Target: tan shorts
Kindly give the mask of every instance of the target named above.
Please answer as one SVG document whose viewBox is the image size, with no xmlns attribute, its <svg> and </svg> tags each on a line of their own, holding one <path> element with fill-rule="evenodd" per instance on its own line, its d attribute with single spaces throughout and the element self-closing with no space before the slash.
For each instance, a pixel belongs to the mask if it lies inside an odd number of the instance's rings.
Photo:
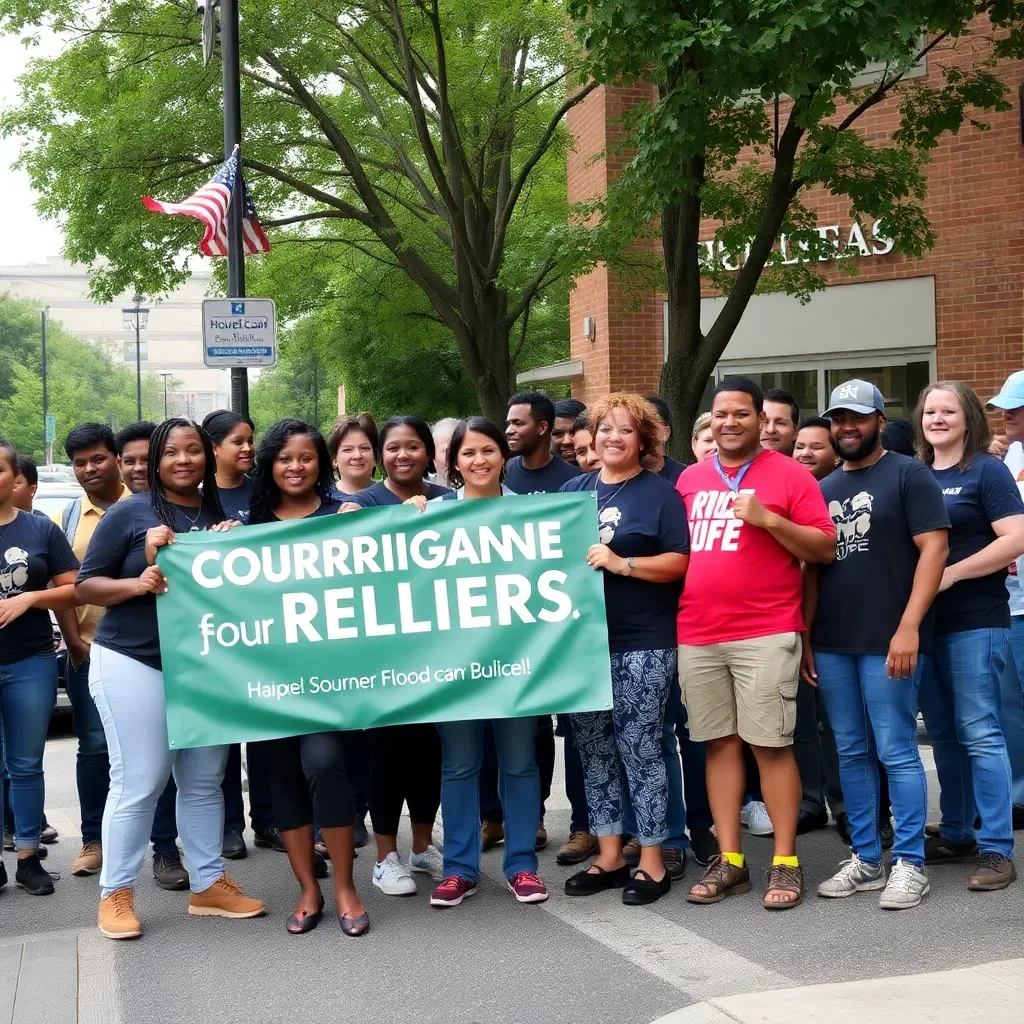
<svg viewBox="0 0 1024 1024">
<path fill-rule="evenodd" d="M 801 652 L 801 639 L 799 633 L 789 632 L 756 638 L 699 646 L 680 645 L 678 670 L 683 699 L 687 710 L 689 734 L 692 740 L 702 742 L 737 735 L 753 746 L 781 747 L 793 744 Z"/>
</svg>

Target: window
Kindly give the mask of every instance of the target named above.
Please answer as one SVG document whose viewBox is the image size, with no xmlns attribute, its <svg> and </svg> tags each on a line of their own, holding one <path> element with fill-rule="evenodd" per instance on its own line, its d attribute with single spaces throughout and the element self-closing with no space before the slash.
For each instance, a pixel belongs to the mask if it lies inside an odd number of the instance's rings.
<svg viewBox="0 0 1024 1024">
<path fill-rule="evenodd" d="M 855 378 L 865 380 L 879 388 L 885 400 L 887 419 L 911 417 L 921 391 L 929 382 L 931 377 L 930 366 L 926 360 L 907 364 L 879 367 L 865 367 L 834 369 L 826 369 L 826 384 L 823 408 L 827 406 L 828 396 L 833 388 L 845 381 Z"/>
<path fill-rule="evenodd" d="M 124 363 L 133 365 L 136 361 L 136 344 L 134 341 L 126 342 L 124 344 Z M 148 361 L 148 347 L 146 341 L 141 341 L 139 348 L 139 356 L 140 362 L 144 362 Z"/>
</svg>

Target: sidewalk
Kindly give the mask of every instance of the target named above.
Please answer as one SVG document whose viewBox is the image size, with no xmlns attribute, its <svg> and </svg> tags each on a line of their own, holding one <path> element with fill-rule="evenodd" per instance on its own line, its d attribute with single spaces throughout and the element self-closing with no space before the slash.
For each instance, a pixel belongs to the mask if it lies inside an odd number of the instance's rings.
<svg viewBox="0 0 1024 1024">
<path fill-rule="evenodd" d="M 1021 1019 L 1024 1014 L 1024 959 L 1013 959 L 942 972 L 786 989 L 711 999 L 661 1017 L 652 1024 L 792 1024 L 793 1020 L 805 1024 L 914 1024 L 997 1024 Z"/>
</svg>

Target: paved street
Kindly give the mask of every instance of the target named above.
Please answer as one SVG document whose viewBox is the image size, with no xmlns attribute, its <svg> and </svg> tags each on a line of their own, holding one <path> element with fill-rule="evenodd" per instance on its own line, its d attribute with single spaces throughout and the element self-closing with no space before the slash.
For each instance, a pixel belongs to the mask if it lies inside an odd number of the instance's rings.
<svg viewBox="0 0 1024 1024">
<path fill-rule="evenodd" d="M 856 1024 L 1010 1020 L 1024 1003 L 1024 960 L 1002 965 L 1024 953 L 1024 881 L 1002 894 L 968 894 L 966 866 L 932 870 L 932 891 L 920 909 L 896 914 L 879 911 L 875 895 L 830 902 L 811 895 L 797 911 L 769 914 L 758 906 L 771 841 L 751 837 L 746 848 L 756 875 L 754 893 L 706 908 L 685 903 L 683 884 L 652 908 L 625 908 L 613 894 L 571 901 L 560 890 L 571 869 L 556 866 L 553 853 L 568 826 L 568 804 L 559 788 L 551 798 L 548 822 L 552 843 L 540 865 L 553 897 L 543 906 L 518 906 L 502 886 L 500 847 L 484 856 L 485 876 L 478 895 L 456 910 L 429 908 L 424 875 L 418 898 L 387 898 L 369 884 L 373 855 L 365 849 L 357 860 L 358 878 L 373 924 L 366 939 L 346 939 L 329 917 L 310 936 L 288 937 L 283 927 L 296 893 L 284 855 L 256 850 L 229 870 L 270 905 L 268 919 L 236 922 L 186 916 L 187 893 L 165 893 L 152 884 L 148 857 L 136 902 L 147 934 L 137 943 L 112 943 L 95 930 L 96 881 L 72 878 L 68 869 L 78 846 L 73 739 L 60 732 L 47 744 L 47 813 L 62 835 L 47 863 L 64 874 L 55 897 L 33 899 L 11 886 L 0 893 L 0 1024 L 134 1024 L 141 1021 L 238 1022 L 369 1020 L 504 1024 L 553 1021 L 628 1024 L 720 1024 L 730 1021 L 834 1021 Z M 799 850 L 812 888 L 846 854 L 832 829 L 803 839 Z M 894 982 L 884 979 L 925 972 L 938 975 Z M 691 862 L 684 884 L 698 873 Z"/>
</svg>

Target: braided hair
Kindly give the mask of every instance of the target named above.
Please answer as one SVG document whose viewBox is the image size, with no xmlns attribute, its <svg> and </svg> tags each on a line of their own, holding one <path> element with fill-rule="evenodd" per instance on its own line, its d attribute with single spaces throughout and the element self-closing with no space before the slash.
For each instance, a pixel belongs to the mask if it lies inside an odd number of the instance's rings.
<svg viewBox="0 0 1024 1024">
<path fill-rule="evenodd" d="M 307 435 L 316 449 L 318 462 L 318 473 L 314 488 L 323 502 L 331 501 L 334 490 L 334 480 L 332 463 L 326 442 L 317 427 L 297 419 L 282 419 L 273 424 L 265 431 L 255 455 L 253 474 L 253 490 L 250 502 L 249 523 L 254 524 L 274 521 L 273 513 L 280 503 L 281 491 L 273 477 L 274 464 L 281 450 L 293 435 Z"/>
<path fill-rule="evenodd" d="M 161 460 L 171 432 L 179 428 L 194 430 L 201 439 L 205 456 L 205 469 L 201 489 L 201 510 L 211 516 L 218 524 L 226 519 L 220 499 L 216 481 L 216 463 L 210 437 L 196 422 L 184 418 L 174 417 L 160 423 L 153 432 L 150 444 L 150 454 L 148 464 L 148 478 L 150 499 L 153 511 L 160 522 L 175 530 L 175 511 L 165 492 L 159 473 Z"/>
</svg>

